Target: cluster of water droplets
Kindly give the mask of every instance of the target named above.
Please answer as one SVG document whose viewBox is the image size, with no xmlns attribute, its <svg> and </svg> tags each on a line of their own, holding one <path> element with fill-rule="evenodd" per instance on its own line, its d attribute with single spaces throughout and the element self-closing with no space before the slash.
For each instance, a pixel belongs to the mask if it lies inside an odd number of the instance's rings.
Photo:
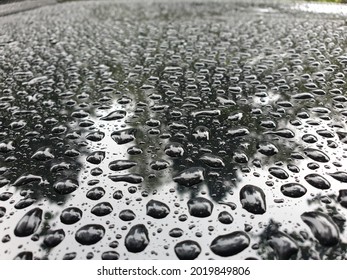
<svg viewBox="0 0 347 280">
<path fill-rule="evenodd" d="M 1 258 L 98 259 L 175 258 L 184 259 L 207 258 L 346 258 L 345 221 L 347 202 L 347 171 L 344 165 L 347 144 L 345 81 L 347 55 L 344 51 L 346 28 L 344 20 L 321 20 L 321 15 L 289 14 L 273 10 L 271 16 L 247 5 L 195 3 L 119 4 L 103 3 L 68 3 L 1 18 L 0 45 L 0 161 L 0 222 L 2 243 Z"/>
</svg>

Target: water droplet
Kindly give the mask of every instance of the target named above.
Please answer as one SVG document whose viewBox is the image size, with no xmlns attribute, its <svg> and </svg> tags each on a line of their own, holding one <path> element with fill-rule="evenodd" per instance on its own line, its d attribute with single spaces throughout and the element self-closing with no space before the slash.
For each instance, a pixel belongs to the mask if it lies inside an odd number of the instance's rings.
<svg viewBox="0 0 347 280">
<path fill-rule="evenodd" d="M 232 256 L 237 254 L 241 252 L 248 247 L 250 243 L 250 239 L 248 235 L 244 232 L 240 231 L 236 231 L 231 233 L 224 235 L 219 236 L 213 240 L 210 246 L 212 252 L 219 256 L 226 257 Z"/>
<path fill-rule="evenodd" d="M 202 162 L 210 167 L 217 168 L 221 168 L 225 166 L 224 162 L 223 162 L 222 158 L 219 157 L 211 154 L 206 154 L 202 156 L 200 159 Z"/>
<path fill-rule="evenodd" d="M 201 183 L 203 180 L 204 182 L 204 168 L 198 167 L 193 167 L 188 169 L 187 169 L 180 173 L 176 176 L 173 179 L 173 180 L 181 185 L 188 187 Z"/>
<path fill-rule="evenodd" d="M 232 216 L 229 212 L 225 211 L 223 211 L 219 213 L 218 218 L 219 221 L 224 224 L 231 224 L 233 221 L 234 220 Z"/>
<path fill-rule="evenodd" d="M 255 214 L 262 214 L 266 212 L 266 202 L 265 195 L 262 189 L 256 186 L 252 185 L 245 185 L 240 191 L 240 200 L 243 208 L 249 212 Z"/>
<path fill-rule="evenodd" d="M 329 175 L 335 179 L 341 182 L 346 183 L 347 183 L 347 173 L 342 171 L 338 171 L 333 173 L 328 173 L 328 175 Z"/>
<path fill-rule="evenodd" d="M 25 237 L 30 235 L 34 233 L 38 228 L 39 227 L 42 220 L 42 215 L 43 211 L 39 208 L 34 208 L 26 213 L 17 224 L 17 225 L 14 231 L 14 234 L 19 237 Z"/>
<path fill-rule="evenodd" d="M 263 134 L 271 134 L 285 138 L 294 138 L 295 136 L 294 132 L 289 129 L 278 129 L 278 130 L 266 132 Z"/>
<path fill-rule="evenodd" d="M 234 138 L 237 137 L 242 137 L 248 135 L 250 133 L 248 129 L 246 128 L 237 128 L 239 129 L 234 129 L 228 130 L 227 135 Z"/>
<path fill-rule="evenodd" d="M 33 260 L 33 253 L 28 251 L 24 251 L 26 252 L 22 252 L 17 255 L 14 259 L 15 260 Z"/>
<path fill-rule="evenodd" d="M 75 191 L 78 187 L 78 181 L 74 179 L 66 179 L 56 182 L 53 186 L 54 190 L 59 194 L 64 195 L 69 194 Z"/>
<path fill-rule="evenodd" d="M 109 121 L 121 119 L 125 117 L 126 115 L 126 111 L 122 110 L 118 110 L 111 112 L 107 115 L 101 118 L 100 119 L 100 120 Z"/>
<path fill-rule="evenodd" d="M 95 164 L 99 164 L 104 160 L 105 156 L 105 152 L 103 151 L 96 151 L 94 152 L 87 157 L 86 160 L 90 163 Z"/>
<path fill-rule="evenodd" d="M 91 209 L 91 213 L 97 216 L 104 216 L 110 214 L 113 210 L 113 208 L 111 204 L 107 202 L 102 202 L 97 204 Z"/>
<path fill-rule="evenodd" d="M 309 226 L 313 234 L 318 241 L 324 246 L 333 246 L 339 243 L 339 233 L 338 229 L 336 225 L 330 217 L 323 213 L 319 212 L 306 212 L 301 215 L 302 220 Z"/>
<path fill-rule="evenodd" d="M 136 216 L 134 212 L 133 211 L 129 209 L 124 209 L 126 210 L 122 210 L 119 214 L 119 218 L 123 221 L 129 221 L 134 220 Z"/>
<path fill-rule="evenodd" d="M 138 184 L 142 182 L 143 181 L 143 177 L 137 174 L 124 174 L 122 175 L 110 175 L 109 177 L 112 181 L 116 182 L 120 182 L 121 181 L 134 184 Z"/>
<path fill-rule="evenodd" d="M 60 216 L 60 219 L 62 223 L 69 225 L 73 224 L 79 221 L 82 217 L 82 212 L 79 208 L 75 207 L 70 207 L 63 210 Z"/>
<path fill-rule="evenodd" d="M 183 234 L 183 230 L 179 228 L 174 228 L 169 231 L 169 236 L 170 236 L 174 238 L 178 238 L 182 236 Z"/>
<path fill-rule="evenodd" d="M 305 187 L 300 184 L 296 183 L 288 183 L 281 186 L 281 191 L 285 196 L 293 198 L 297 198 L 301 197 L 306 194 L 307 191 Z"/>
<path fill-rule="evenodd" d="M 132 128 L 130 129 L 126 129 L 114 132 L 111 134 L 111 138 L 119 145 L 128 143 L 134 140 L 135 140 L 135 135 L 137 130 Z"/>
<path fill-rule="evenodd" d="M 76 231 L 75 238 L 77 242 L 83 245 L 92 245 L 100 241 L 103 237 L 105 233 L 105 230 L 103 226 L 96 224 L 90 224 L 82 227 Z"/>
<path fill-rule="evenodd" d="M 125 245 L 128 251 L 133 253 L 137 253 L 142 251 L 146 248 L 149 243 L 148 232 L 147 228 L 142 224 L 138 224 L 138 225 L 133 226 L 129 231 L 125 238 Z"/>
<path fill-rule="evenodd" d="M 291 258 L 292 256 L 297 254 L 298 250 L 298 246 L 295 241 L 291 237 L 284 233 L 278 231 L 271 234 L 268 238 L 269 245 L 273 248 L 279 260 L 287 260 Z"/>
<path fill-rule="evenodd" d="M 213 203 L 209 200 L 205 198 L 201 197 L 191 198 L 187 203 L 189 212 L 191 216 L 198 217 L 202 218 L 207 217 L 211 215 L 213 210 Z"/>
<path fill-rule="evenodd" d="M 156 160 L 158 161 L 154 161 L 150 163 L 150 167 L 154 170 L 159 171 L 159 170 L 163 170 L 169 167 L 170 165 L 170 163 L 164 160 Z"/>
<path fill-rule="evenodd" d="M 269 173 L 273 176 L 279 179 L 288 179 L 289 177 L 288 173 L 284 170 L 282 168 L 276 167 L 272 167 L 270 168 L 269 169 Z"/>
<path fill-rule="evenodd" d="M 49 231 L 47 234 L 44 239 L 44 244 L 49 248 L 50 248 L 54 247 L 58 245 L 63 241 L 65 237 L 65 233 L 63 229 L 57 229 L 59 230 Z"/>
<path fill-rule="evenodd" d="M 184 150 L 181 144 L 177 143 L 171 143 L 166 146 L 164 150 L 167 155 L 171 157 L 182 157 L 184 154 Z"/>
<path fill-rule="evenodd" d="M 94 131 L 96 132 L 92 132 L 87 135 L 86 134 L 86 139 L 91 141 L 96 142 L 100 141 L 105 137 L 105 133 L 100 131 Z"/>
<path fill-rule="evenodd" d="M 39 161 L 46 161 L 50 160 L 54 158 L 54 156 L 50 151 L 52 150 L 49 148 L 42 148 L 35 152 L 34 154 L 31 158 L 36 160 Z"/>
<path fill-rule="evenodd" d="M 95 187 L 91 189 L 87 192 L 86 197 L 92 200 L 98 200 L 104 196 L 105 194 L 105 190 L 101 187 Z"/>
<path fill-rule="evenodd" d="M 323 176 L 316 174 L 308 174 L 308 175 L 304 177 L 307 182 L 314 187 L 318 188 L 319 189 L 329 189 L 331 185 Z"/>
<path fill-rule="evenodd" d="M 190 240 L 186 240 L 176 244 L 174 249 L 177 256 L 180 260 L 193 260 L 197 258 L 201 252 L 201 248 L 199 244 L 197 242 Z"/>
<path fill-rule="evenodd" d="M 169 208 L 165 203 L 158 201 L 152 199 L 152 200 L 149 201 L 146 206 L 147 211 L 147 215 L 152 217 L 156 219 L 160 219 L 164 218 L 170 213 L 170 209 Z"/>
<path fill-rule="evenodd" d="M 304 153 L 310 158 L 318 162 L 328 162 L 330 160 L 328 156 L 326 154 L 319 150 L 311 148 L 308 148 L 304 150 Z"/>
<path fill-rule="evenodd" d="M 31 183 L 38 182 L 42 182 L 42 177 L 30 174 L 24 175 L 24 174 L 18 178 L 13 184 L 13 186 L 18 187 L 20 187 Z"/>
<path fill-rule="evenodd" d="M 268 142 L 262 142 L 257 145 L 258 152 L 259 152 L 264 155 L 268 156 L 272 156 L 278 153 L 278 150 L 276 146 Z"/>
<path fill-rule="evenodd" d="M 118 260 L 119 258 L 119 254 L 117 252 L 113 251 L 106 251 L 108 252 L 103 252 L 101 256 L 101 259 L 104 260 Z"/>
<path fill-rule="evenodd" d="M 342 207 L 347 208 L 347 190 L 345 189 L 341 189 L 343 190 L 339 190 L 338 202 L 340 203 Z"/>
<path fill-rule="evenodd" d="M 119 171 L 129 169 L 132 167 L 136 166 L 137 164 L 136 162 L 128 160 L 117 160 L 110 162 L 109 166 L 110 170 L 115 171 Z"/>
</svg>

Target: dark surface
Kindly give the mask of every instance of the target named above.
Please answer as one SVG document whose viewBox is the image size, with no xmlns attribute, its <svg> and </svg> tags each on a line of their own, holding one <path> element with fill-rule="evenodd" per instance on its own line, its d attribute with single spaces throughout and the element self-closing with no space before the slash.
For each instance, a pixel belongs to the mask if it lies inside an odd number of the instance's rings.
<svg viewBox="0 0 347 280">
<path fill-rule="evenodd" d="M 293 4 L 202 2 L 145 3 L 81 2 L 60 4 L 0 17 L 0 200 L 1 259 L 27 258 L 46 259 L 189 259 L 248 258 L 271 259 L 346 259 L 345 229 L 347 180 L 346 166 L 347 118 L 345 76 L 347 60 L 346 47 L 347 26 L 344 16 L 335 13 L 323 14 L 310 12 L 321 6 L 302 6 Z"/>
</svg>

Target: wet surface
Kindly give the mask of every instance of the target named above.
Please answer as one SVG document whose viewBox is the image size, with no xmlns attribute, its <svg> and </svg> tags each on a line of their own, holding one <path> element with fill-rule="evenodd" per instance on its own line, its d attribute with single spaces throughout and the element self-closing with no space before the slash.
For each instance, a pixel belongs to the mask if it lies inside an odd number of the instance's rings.
<svg viewBox="0 0 347 280">
<path fill-rule="evenodd" d="M 346 259 L 347 171 L 346 167 L 347 119 L 345 74 L 347 61 L 346 44 L 346 20 L 337 13 L 319 14 L 298 8 L 293 4 L 286 5 L 243 3 L 160 2 L 156 3 L 72 2 L 45 7 L 0 18 L 0 203 L 1 259 L 318 259 Z"/>
</svg>

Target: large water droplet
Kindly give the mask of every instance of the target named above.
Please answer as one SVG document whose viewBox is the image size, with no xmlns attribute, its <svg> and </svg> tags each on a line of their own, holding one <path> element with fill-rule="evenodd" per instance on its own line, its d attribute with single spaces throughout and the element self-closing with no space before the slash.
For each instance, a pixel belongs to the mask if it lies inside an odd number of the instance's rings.
<svg viewBox="0 0 347 280">
<path fill-rule="evenodd" d="M 265 195 L 262 189 L 256 186 L 252 185 L 245 185 L 240 191 L 240 200 L 243 208 L 249 212 L 255 214 L 261 214 L 265 213 L 266 209 L 266 202 Z"/>
<path fill-rule="evenodd" d="M 275 177 L 281 179 L 288 179 L 289 177 L 288 173 L 283 169 L 279 167 L 270 167 L 269 169 L 269 173 Z"/>
<path fill-rule="evenodd" d="M 91 209 L 91 213 L 97 216 L 104 216 L 110 214 L 113 210 L 113 208 L 111 204 L 107 202 L 102 202 L 97 204 Z"/>
<path fill-rule="evenodd" d="M 278 153 L 278 149 L 277 148 L 274 144 L 267 142 L 262 142 L 257 145 L 258 152 L 259 152 L 264 155 L 268 156 L 272 156 Z"/>
<path fill-rule="evenodd" d="M 330 160 L 328 156 L 326 154 L 319 150 L 311 148 L 308 148 L 304 150 L 304 153 L 310 158 L 316 161 L 321 162 L 328 162 Z"/>
<path fill-rule="evenodd" d="M 165 218 L 170 212 L 170 210 L 168 206 L 164 203 L 153 199 L 149 201 L 146 206 L 147 211 L 147 215 L 148 215 L 154 218 L 159 219 Z"/>
<path fill-rule="evenodd" d="M 307 191 L 305 187 L 300 184 L 296 183 L 288 183 L 281 186 L 281 192 L 286 196 L 293 198 L 297 198 L 301 197 L 306 194 Z"/>
<path fill-rule="evenodd" d="M 201 252 L 201 248 L 199 244 L 197 242 L 190 240 L 186 240 L 176 244 L 174 249 L 177 256 L 180 260 L 193 260 L 197 258 Z"/>
<path fill-rule="evenodd" d="M 105 233 L 105 230 L 103 226 L 96 224 L 90 224 L 82 227 L 76 231 L 75 238 L 77 242 L 83 245 L 92 245 L 100 241 L 103 237 Z"/>
<path fill-rule="evenodd" d="M 219 213 L 218 218 L 219 221 L 224 224 L 231 224 L 233 221 L 234 220 L 232 216 L 229 212 L 225 211 L 223 211 Z"/>
<path fill-rule="evenodd" d="M 86 160 L 90 163 L 95 164 L 99 164 L 104 160 L 105 156 L 105 152 L 103 151 L 96 151 L 94 152 L 87 157 Z"/>
<path fill-rule="evenodd" d="M 248 235 L 244 232 L 240 231 L 236 231 L 231 233 L 224 235 L 219 236 L 213 240 L 210 246 L 211 249 L 213 253 L 220 256 L 227 257 L 232 256 L 239 253 L 248 247 L 250 243 L 250 239 Z"/>
<path fill-rule="evenodd" d="M 138 225 L 133 226 L 129 231 L 125 238 L 125 245 L 128 251 L 133 253 L 137 253 L 142 251 L 146 248 L 149 243 L 148 231 L 146 227 L 142 224 L 138 224 Z"/>
<path fill-rule="evenodd" d="M 187 203 L 189 212 L 191 216 L 203 218 L 203 217 L 207 217 L 211 215 L 213 210 L 213 203 L 209 200 L 205 198 L 201 197 L 191 198 Z"/>
<path fill-rule="evenodd" d="M 118 131 L 112 133 L 111 136 L 112 139 L 119 145 L 128 143 L 134 140 L 135 139 L 136 129 L 126 129 Z"/>
<path fill-rule="evenodd" d="M 39 227 L 42 220 L 42 215 L 43 211 L 39 208 L 34 208 L 26 213 L 17 224 L 17 225 L 14 231 L 14 234 L 19 237 L 25 237 L 30 235 L 34 233 L 38 228 Z"/>
<path fill-rule="evenodd" d="M 290 259 L 293 255 L 296 255 L 299 249 L 297 244 L 296 243 L 291 237 L 284 233 L 278 231 L 271 234 L 268 239 L 269 244 L 274 250 L 278 258 L 282 260 L 286 260 Z"/>
<path fill-rule="evenodd" d="M 127 160 L 116 160 L 111 162 L 110 162 L 109 166 L 110 170 L 114 171 L 118 171 L 125 170 L 137 165 L 137 163 L 133 161 Z"/>
<path fill-rule="evenodd" d="M 307 174 L 309 175 L 305 176 L 305 180 L 311 185 L 319 189 L 329 189 L 331 185 L 324 177 L 318 174 Z"/>
<path fill-rule="evenodd" d="M 111 112 L 107 115 L 101 118 L 100 119 L 100 120 L 109 121 L 121 119 L 125 117 L 126 115 L 126 111 L 122 110 L 118 110 Z"/>
<path fill-rule="evenodd" d="M 333 246 L 339 243 L 339 231 L 336 225 L 330 217 L 323 213 L 319 212 L 306 212 L 301 215 L 302 220 L 309 226 L 313 234 L 318 241 L 324 246 Z"/>
<path fill-rule="evenodd" d="M 210 167 L 217 168 L 221 168 L 225 166 L 224 162 L 223 162 L 222 158 L 219 157 L 211 154 L 206 154 L 202 156 L 200 159 L 202 162 Z"/>
<path fill-rule="evenodd" d="M 342 171 L 338 171 L 333 173 L 328 173 L 330 176 L 339 181 L 345 183 L 347 183 L 347 173 Z"/>
<path fill-rule="evenodd" d="M 64 209 L 61 214 L 60 217 L 61 222 L 68 225 L 73 224 L 79 221 L 82 217 L 82 212 L 79 208 L 75 207 L 71 207 Z"/>
<path fill-rule="evenodd" d="M 63 229 L 57 229 L 59 230 L 49 231 L 47 234 L 44 239 L 44 244 L 49 248 L 50 248 L 54 247 L 58 245 L 63 241 L 65 237 L 65 233 Z"/>
<path fill-rule="evenodd" d="M 78 187 L 78 181 L 74 179 L 64 179 L 57 182 L 53 185 L 54 190 L 59 194 L 64 195 L 69 194 L 75 191 Z"/>
<path fill-rule="evenodd" d="M 188 187 L 201 183 L 204 179 L 204 168 L 198 167 L 193 167 L 183 171 L 173 178 L 173 180 L 181 185 Z"/>
</svg>

